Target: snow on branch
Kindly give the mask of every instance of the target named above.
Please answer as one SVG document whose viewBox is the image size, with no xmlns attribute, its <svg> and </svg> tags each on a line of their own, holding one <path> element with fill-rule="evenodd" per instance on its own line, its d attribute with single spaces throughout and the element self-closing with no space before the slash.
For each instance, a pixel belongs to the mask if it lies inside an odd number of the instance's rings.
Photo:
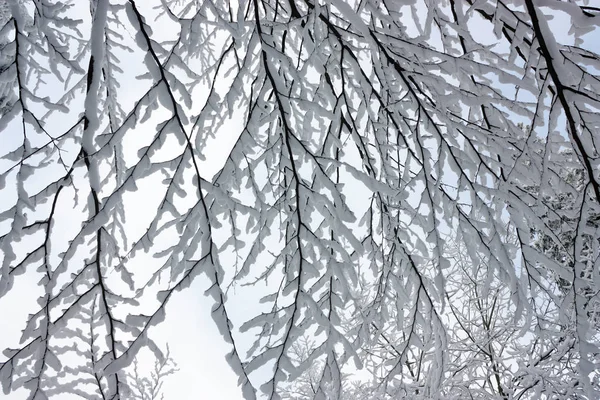
<svg viewBox="0 0 600 400">
<path fill-rule="evenodd" d="M 599 34 L 600 10 L 587 1 L 279 0 L 209 1 L 151 0 L 103 0 L 51 2 L 47 0 L 0 0 L 0 308 L 18 296 L 32 300 L 24 306 L 21 336 L 2 346 L 0 384 L 6 394 L 24 387 L 32 400 L 67 393 L 101 399 L 123 399 L 159 388 L 138 376 L 123 373 L 145 346 L 164 360 L 153 340 L 153 328 L 164 321 L 171 300 L 197 280 L 207 283 L 213 318 L 230 351 L 227 357 L 246 398 L 341 399 L 410 398 L 595 399 L 600 392 L 600 117 L 600 56 L 593 38 Z M 351 374 L 370 378 L 351 384 Z"/>
</svg>

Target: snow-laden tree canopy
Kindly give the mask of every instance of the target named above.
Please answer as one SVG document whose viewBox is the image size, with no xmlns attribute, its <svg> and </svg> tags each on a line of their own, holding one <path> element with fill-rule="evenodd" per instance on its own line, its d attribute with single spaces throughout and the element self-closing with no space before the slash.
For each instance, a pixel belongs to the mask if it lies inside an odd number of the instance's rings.
<svg viewBox="0 0 600 400">
<path fill-rule="evenodd" d="M 211 315 L 231 350 L 227 359 L 248 398 L 348 398 L 344 375 L 360 369 L 373 376 L 355 399 L 592 399 L 600 397 L 600 257 L 600 4 L 592 0 L 75 0 L 0 0 L 0 296 L 10 297 L 21 282 L 35 280 L 38 290 L 19 295 L 37 297 L 37 306 L 24 325 L 20 343 L 1 345 L 0 382 L 5 394 L 25 386 L 33 400 L 73 393 L 84 398 L 125 399 L 122 370 L 145 345 L 159 352 L 147 332 L 163 320 L 169 299 L 203 274 L 212 283 L 205 295 L 215 300 Z"/>
</svg>

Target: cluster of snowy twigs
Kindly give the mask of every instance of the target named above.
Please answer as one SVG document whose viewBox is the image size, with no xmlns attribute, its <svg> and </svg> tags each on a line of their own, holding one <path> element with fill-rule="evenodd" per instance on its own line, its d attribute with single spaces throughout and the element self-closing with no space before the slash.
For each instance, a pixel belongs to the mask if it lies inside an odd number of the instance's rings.
<svg viewBox="0 0 600 400">
<path fill-rule="evenodd" d="M 205 294 L 214 300 L 213 318 L 231 350 L 227 361 L 239 377 L 245 398 L 349 399 L 345 375 L 359 369 L 370 373 L 370 386 L 354 399 L 531 399 L 592 399 L 600 397 L 600 230 L 600 7 L 587 0 L 97 0 L 0 0 L 0 302 L 34 279 L 37 289 L 18 296 L 35 296 L 37 305 L 24 324 L 20 343 L 1 345 L 0 383 L 5 393 L 24 387 L 34 400 L 70 393 L 88 399 L 124 399 L 127 382 L 121 372 L 146 345 L 162 357 L 147 332 L 162 321 L 171 298 L 202 274 L 211 282 Z M 307 335 L 314 339 L 299 358 L 298 345 Z"/>
</svg>

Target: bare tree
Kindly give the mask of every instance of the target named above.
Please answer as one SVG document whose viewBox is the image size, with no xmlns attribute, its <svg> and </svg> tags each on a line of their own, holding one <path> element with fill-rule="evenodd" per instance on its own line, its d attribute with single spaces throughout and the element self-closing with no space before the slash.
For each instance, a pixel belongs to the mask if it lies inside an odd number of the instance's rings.
<svg viewBox="0 0 600 400">
<path fill-rule="evenodd" d="M 168 346 L 167 350 L 163 359 L 155 359 L 153 369 L 148 373 L 141 372 L 138 360 L 134 360 L 132 371 L 125 373 L 126 386 L 130 394 L 124 396 L 129 400 L 163 400 L 165 396 L 164 388 L 165 378 L 177 372 L 176 363 L 170 357 Z"/>
<path fill-rule="evenodd" d="M 90 1 L 0 0 L 0 261 L 0 298 L 12 293 L 24 279 L 38 281 L 37 305 L 25 323 L 20 343 L 6 345 L 0 363 L 0 382 L 5 392 L 25 386 L 34 400 L 81 389 L 61 361 L 71 354 L 94 373 L 82 384 L 106 399 L 123 399 L 126 385 L 120 373 L 145 345 L 163 357 L 148 335 L 149 329 L 162 321 L 169 300 L 202 273 L 211 281 L 206 295 L 214 299 L 213 318 L 232 350 L 227 360 L 239 377 L 245 398 L 278 398 L 292 380 L 317 365 L 323 371 L 314 394 L 341 387 L 344 370 L 365 367 L 373 371 L 380 398 L 405 395 L 451 399 L 458 377 L 474 377 L 464 396 L 511 398 L 598 398 L 599 390 L 600 337 L 598 333 L 600 174 L 600 56 L 590 45 L 599 31 L 600 9 L 586 0 L 330 0 L 143 0 L 94 0 Z M 295 345 L 307 334 L 316 341 L 305 358 L 294 358 Z M 254 312 L 243 322 L 234 306 L 241 300 Z M 222 153 L 223 164 L 214 169 L 214 153 Z M 462 248 L 460 263 L 452 254 Z"/>
</svg>

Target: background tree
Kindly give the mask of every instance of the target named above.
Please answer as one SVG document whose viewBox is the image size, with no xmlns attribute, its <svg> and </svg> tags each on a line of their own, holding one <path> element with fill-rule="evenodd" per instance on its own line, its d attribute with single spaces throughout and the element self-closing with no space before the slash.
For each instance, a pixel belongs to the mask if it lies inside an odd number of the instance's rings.
<svg viewBox="0 0 600 400">
<path fill-rule="evenodd" d="M 125 398 L 131 400 L 162 400 L 166 397 L 163 388 L 166 377 L 177 372 L 176 364 L 169 356 L 168 347 L 164 359 L 155 359 L 153 368 L 149 374 L 145 374 L 140 371 L 139 363 L 138 359 L 134 360 L 132 371 L 126 373 L 125 379 L 127 383 L 126 386 L 129 391 Z"/>
<path fill-rule="evenodd" d="M 246 398 L 278 398 L 293 378 L 318 365 L 323 372 L 313 393 L 340 395 L 344 373 L 363 366 L 373 372 L 379 397 L 443 398 L 462 395 L 505 398 L 597 398 L 600 355 L 597 316 L 599 286 L 600 140 L 598 133 L 600 57 L 590 44 L 598 33 L 600 10 L 586 0 L 460 1 L 331 0 L 163 1 L 107 0 L 84 1 L 0 0 L 0 140 L 3 144 L 0 168 L 0 297 L 10 295 L 22 278 L 38 281 L 37 305 L 27 321 L 19 344 L 6 349 L 0 365 L 0 381 L 5 392 L 25 386 L 33 400 L 80 389 L 60 360 L 73 357 L 92 370 L 99 396 L 120 400 L 127 385 L 119 373 L 145 345 L 163 357 L 148 336 L 149 329 L 162 321 L 169 300 L 202 273 L 210 280 L 214 319 L 232 350 L 227 360 L 238 375 Z M 316 341 L 304 358 L 296 358 L 295 345 L 306 334 Z M 213 177 L 205 159 L 221 150 L 223 163 Z M 240 302 L 253 305 L 251 318 L 239 312 Z M 466 389 L 459 379 L 474 381 Z M 557 31 L 566 23 L 568 34 Z"/>
</svg>

